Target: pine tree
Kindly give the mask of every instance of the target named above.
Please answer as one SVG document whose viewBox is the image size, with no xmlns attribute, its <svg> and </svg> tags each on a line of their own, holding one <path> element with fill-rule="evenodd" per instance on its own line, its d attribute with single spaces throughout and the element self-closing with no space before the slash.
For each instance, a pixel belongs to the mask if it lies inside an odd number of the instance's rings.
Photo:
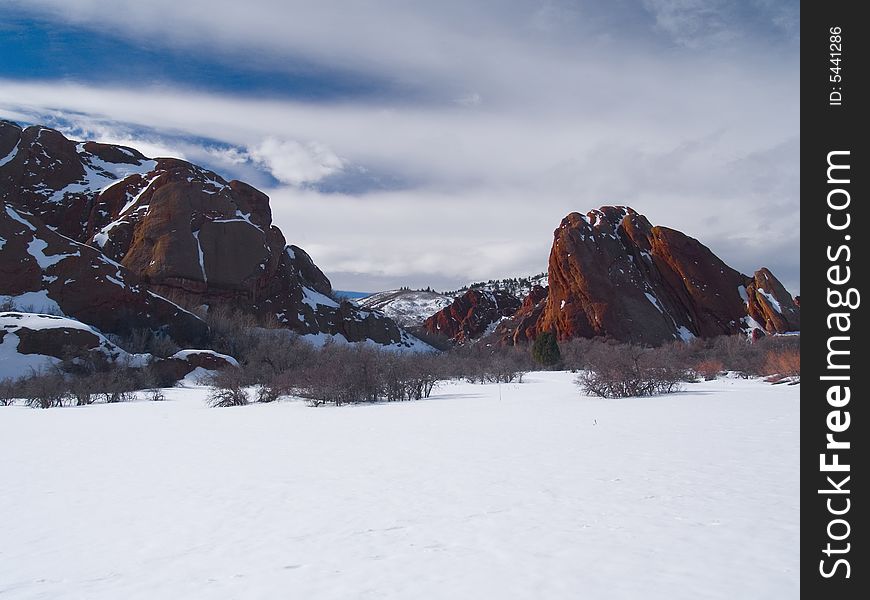
<svg viewBox="0 0 870 600">
<path fill-rule="evenodd" d="M 547 367 L 553 367 L 561 362 L 561 353 L 554 333 L 547 331 L 539 334 L 533 343 L 531 350 L 532 356 L 535 361 L 541 365 Z"/>
</svg>

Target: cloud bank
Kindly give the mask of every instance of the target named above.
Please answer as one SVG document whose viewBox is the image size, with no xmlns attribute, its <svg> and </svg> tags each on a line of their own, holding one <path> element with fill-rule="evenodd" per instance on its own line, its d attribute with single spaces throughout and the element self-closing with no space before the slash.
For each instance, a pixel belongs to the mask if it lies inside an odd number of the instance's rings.
<svg viewBox="0 0 870 600">
<path fill-rule="evenodd" d="M 53 118 L 79 132 L 138 147 L 150 155 L 179 155 L 256 184 L 272 196 L 275 220 L 291 241 L 306 248 L 339 288 L 378 289 L 400 285 L 450 287 L 476 279 L 536 273 L 545 270 L 552 232 L 566 213 L 611 204 L 630 204 L 655 223 L 678 228 L 702 240 L 729 263 L 745 272 L 768 265 L 795 291 L 799 290 L 799 132 L 797 11 L 773 1 L 704 3 L 691 0 L 598 3 L 558 1 L 490 3 L 330 2 L 173 3 L 157 0 L 147 3 L 31 0 L 19 7 L 72 26 L 106 30 L 178 53 L 199 52 L 215 57 L 215 69 L 234 61 L 289 73 L 301 69 L 346 72 L 384 84 L 381 93 L 316 100 L 201 91 L 194 82 L 98 84 L 70 81 L 0 80 L 0 116 L 29 120 Z"/>
</svg>

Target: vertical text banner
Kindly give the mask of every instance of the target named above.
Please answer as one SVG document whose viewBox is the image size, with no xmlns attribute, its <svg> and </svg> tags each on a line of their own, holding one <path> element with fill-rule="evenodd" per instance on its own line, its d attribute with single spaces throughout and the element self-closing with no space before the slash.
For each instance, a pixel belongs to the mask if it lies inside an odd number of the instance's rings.
<svg viewBox="0 0 870 600">
<path fill-rule="evenodd" d="M 801 395 L 801 593 L 805 598 L 862 599 L 870 588 L 870 568 L 866 546 L 870 541 L 866 528 L 868 493 L 859 493 L 870 485 L 865 457 L 870 436 L 866 406 L 870 375 L 867 362 L 868 344 L 864 302 L 870 302 L 863 280 L 870 263 L 868 220 L 866 215 L 868 167 L 866 140 L 869 104 L 865 84 L 870 66 L 865 58 L 870 25 L 858 15 L 859 2 L 815 0 L 801 3 L 801 173 L 802 355 L 804 366 Z"/>
</svg>

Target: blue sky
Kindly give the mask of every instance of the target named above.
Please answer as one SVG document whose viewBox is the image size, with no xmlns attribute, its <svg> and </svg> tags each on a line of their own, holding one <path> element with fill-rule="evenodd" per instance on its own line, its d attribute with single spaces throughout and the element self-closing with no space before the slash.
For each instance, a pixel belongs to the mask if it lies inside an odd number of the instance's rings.
<svg viewBox="0 0 870 600">
<path fill-rule="evenodd" d="M 799 291 L 799 3 L 768 0 L 614 0 L 608 1 L 528 0 L 464 2 L 251 0 L 247 2 L 54 0 L 0 1 L 0 116 L 24 123 L 45 122 L 73 136 L 134 145 L 147 154 L 179 156 L 256 185 L 271 195 L 276 222 L 291 242 L 306 248 L 338 288 L 376 290 L 403 285 L 451 288 L 474 280 L 544 271 L 554 228 L 565 214 L 609 204 L 629 204 L 647 215 L 653 223 L 676 227 L 700 239 L 744 273 L 768 265 L 792 290 Z"/>
</svg>

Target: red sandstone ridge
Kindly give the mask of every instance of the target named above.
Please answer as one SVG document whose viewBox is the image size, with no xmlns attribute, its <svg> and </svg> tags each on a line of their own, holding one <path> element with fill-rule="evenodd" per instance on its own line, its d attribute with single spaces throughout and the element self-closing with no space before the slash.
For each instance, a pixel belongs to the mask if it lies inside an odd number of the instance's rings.
<svg viewBox="0 0 870 600">
<path fill-rule="evenodd" d="M 472 289 L 455 299 L 453 303 L 425 320 L 422 328 L 433 335 L 443 335 L 456 342 L 465 342 L 480 336 L 486 332 L 488 327 L 503 318 L 513 315 L 521 305 L 519 300 L 504 292 Z"/>
<path fill-rule="evenodd" d="M 206 336 L 208 328 L 198 317 L 144 287 L 138 277 L 94 248 L 74 241 L 50 229 L 37 218 L 0 200 L 0 299 L 12 309 L 25 309 L 31 312 L 63 314 L 94 326 L 106 333 L 125 334 L 137 329 L 163 330 L 180 344 L 195 344 Z"/>
<path fill-rule="evenodd" d="M 539 331 L 552 330 L 561 338 L 606 336 L 626 342 L 655 345 L 671 340 L 739 333 L 759 328 L 771 334 L 799 330 L 799 309 L 777 279 L 766 269 L 760 269 L 754 278 L 742 274 L 728 266 L 697 240 L 673 229 L 651 225 L 647 219 L 630 208 L 607 206 L 584 215 L 575 212 L 568 215 L 554 233 L 554 241 L 549 260 L 549 294 L 535 325 L 516 332 L 515 341 L 531 340 Z"/>
<path fill-rule="evenodd" d="M 150 293 L 173 298 L 191 306 L 230 307 L 274 321 L 301 334 L 340 334 L 350 341 L 372 340 L 381 344 L 410 345 L 409 335 L 381 313 L 334 300 L 329 280 L 302 249 L 287 243 L 282 232 L 273 224 L 268 196 L 241 181 L 226 181 L 217 174 L 182 160 L 166 158 L 150 159 L 132 148 L 89 142 L 73 142 L 57 131 L 43 127 L 24 128 L 3 120 L 0 124 L 0 200 L 30 220 L 43 224 L 65 239 L 84 244 L 96 253 L 124 268 L 130 280 Z M 28 260 L 25 255 L 15 256 L 17 262 Z"/>
</svg>

